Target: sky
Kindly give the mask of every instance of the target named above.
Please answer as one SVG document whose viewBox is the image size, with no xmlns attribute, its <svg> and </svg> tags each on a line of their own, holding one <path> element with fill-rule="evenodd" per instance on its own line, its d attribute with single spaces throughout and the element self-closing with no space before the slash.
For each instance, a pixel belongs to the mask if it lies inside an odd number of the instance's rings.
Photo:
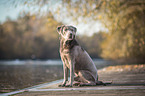
<svg viewBox="0 0 145 96">
<path fill-rule="evenodd" d="M 28 0 L 0 0 L 0 23 L 2 23 L 6 21 L 8 17 L 12 20 L 17 20 L 18 16 L 22 14 L 21 13 L 24 11 L 27 11 L 33 13 L 38 12 L 33 8 L 31 8 L 24 5 L 24 2 Z M 86 34 L 90 36 L 94 34 L 92 33 L 98 32 L 102 30 L 107 30 L 105 29 L 104 29 L 99 21 L 96 21 L 98 22 L 92 20 L 88 20 L 89 23 L 86 23 L 82 22 L 78 24 L 74 23 L 76 22 L 71 22 L 74 21 L 70 18 L 69 17 L 64 19 L 63 16 L 64 18 L 63 13 L 61 16 L 57 16 L 57 15 L 56 13 L 55 18 L 56 20 L 61 22 L 67 25 L 72 25 L 76 27 L 78 31 L 77 34 Z M 58 6 L 59 6 L 61 2 L 60 1 L 62 0 L 50 0 L 50 4 L 49 2 L 48 6 L 44 6 L 44 7 L 40 9 L 43 9 L 43 15 L 47 14 L 48 12 L 48 10 L 55 11 L 57 5 Z M 37 6 L 36 7 L 35 5 L 35 9 L 37 9 Z M 49 5 L 49 9 L 48 7 Z"/>
<path fill-rule="evenodd" d="M 4 21 L 8 18 L 7 17 L 13 18 L 12 19 L 16 20 L 17 17 L 21 9 L 19 8 L 15 8 L 10 6 L 10 4 L 5 4 L 7 3 L 3 2 L 7 0 L 0 0 L 0 23 L 6 22 Z"/>
</svg>

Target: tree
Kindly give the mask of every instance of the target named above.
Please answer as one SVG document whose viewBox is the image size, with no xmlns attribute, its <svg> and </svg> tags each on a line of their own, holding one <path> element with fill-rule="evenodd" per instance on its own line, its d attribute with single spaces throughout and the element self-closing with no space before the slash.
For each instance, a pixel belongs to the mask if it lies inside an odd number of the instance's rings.
<svg viewBox="0 0 145 96">
<path fill-rule="evenodd" d="M 59 10 L 63 9 L 63 8 L 67 10 L 67 14 L 71 17 L 78 22 L 80 21 L 77 21 L 79 17 L 83 18 L 84 22 L 86 18 L 90 20 L 96 20 L 96 21 L 100 20 L 104 26 L 108 29 L 108 33 L 107 38 L 102 45 L 102 51 L 103 49 L 102 56 L 105 58 L 117 59 L 121 58 L 132 59 L 136 59 L 141 60 L 139 59 L 145 60 L 142 58 L 145 58 L 145 32 L 144 22 L 145 22 L 144 16 L 145 10 L 145 4 L 144 0 L 97 0 L 78 0 L 74 1 L 72 0 L 66 1 L 68 0 L 63 0 L 63 6 L 60 7 Z"/>
<path fill-rule="evenodd" d="M 7 21 L 3 24 L 0 25 L 0 46 L 0 50 L 1 56 L 0 54 L 0 59 L 17 59 L 15 58 L 24 59 L 30 59 L 32 55 L 33 58 L 48 59 L 58 58 L 59 56 L 58 49 L 59 47 L 58 34 L 56 31 L 57 26 L 62 24 L 54 20 L 54 19 L 51 13 L 46 17 L 42 17 L 40 18 L 35 15 L 31 16 L 29 14 L 25 14 L 24 17 L 19 17 L 17 21 Z"/>
<path fill-rule="evenodd" d="M 29 2 L 26 1 L 24 4 L 31 6 L 30 5 L 40 6 L 40 10 L 47 6 L 48 4 L 48 12 L 52 12 L 52 14 L 55 18 L 60 17 L 64 19 L 65 18 L 71 18 L 71 21 L 73 21 L 77 23 L 85 22 L 86 24 L 91 22 L 89 21 L 96 21 L 96 22 L 100 21 L 104 26 L 107 30 L 106 33 L 106 37 L 105 41 L 101 42 L 101 47 L 100 47 L 102 51 L 101 56 L 105 58 L 116 59 L 121 59 L 119 58 L 127 59 L 131 59 L 144 60 L 145 56 L 145 29 L 144 25 L 145 19 L 144 20 L 145 10 L 145 1 L 143 0 L 92 0 L 60 0 L 60 2 L 56 4 L 52 4 L 57 6 L 55 6 L 56 11 L 51 9 L 55 8 L 51 6 L 52 2 L 51 0 L 33 0 Z M 91 50 L 95 50 L 90 48 L 90 52 L 95 53 Z M 47 35 L 46 37 L 44 36 L 47 41 Z M 93 42 L 90 40 L 89 43 Z M 93 37 L 92 38 L 88 38 L 92 40 Z M 45 32 L 43 29 L 42 27 L 43 32 Z M 96 38 L 98 38 L 99 37 L 94 37 Z"/>
</svg>

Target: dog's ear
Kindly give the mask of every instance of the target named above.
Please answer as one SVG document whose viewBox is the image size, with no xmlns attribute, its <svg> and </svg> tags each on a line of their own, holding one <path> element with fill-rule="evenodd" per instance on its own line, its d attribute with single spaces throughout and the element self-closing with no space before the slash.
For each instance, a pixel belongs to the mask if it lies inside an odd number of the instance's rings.
<svg viewBox="0 0 145 96">
<path fill-rule="evenodd" d="M 77 32 L 77 28 L 73 26 L 69 26 L 72 27 L 74 32 L 76 33 Z"/>
<path fill-rule="evenodd" d="M 61 26 L 60 26 L 58 27 L 57 28 L 57 32 L 60 33 Z"/>
<path fill-rule="evenodd" d="M 77 31 L 77 28 L 73 27 L 76 34 Z"/>
</svg>

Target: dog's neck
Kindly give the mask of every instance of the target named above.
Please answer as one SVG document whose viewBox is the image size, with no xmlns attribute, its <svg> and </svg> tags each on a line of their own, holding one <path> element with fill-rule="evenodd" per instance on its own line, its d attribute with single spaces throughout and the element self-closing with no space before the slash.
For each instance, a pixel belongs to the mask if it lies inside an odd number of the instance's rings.
<svg viewBox="0 0 145 96">
<path fill-rule="evenodd" d="M 70 40 L 66 40 L 62 38 L 61 37 L 60 44 L 60 52 L 63 52 L 65 50 L 71 51 L 71 50 L 74 46 L 79 45 L 75 39 Z"/>
</svg>

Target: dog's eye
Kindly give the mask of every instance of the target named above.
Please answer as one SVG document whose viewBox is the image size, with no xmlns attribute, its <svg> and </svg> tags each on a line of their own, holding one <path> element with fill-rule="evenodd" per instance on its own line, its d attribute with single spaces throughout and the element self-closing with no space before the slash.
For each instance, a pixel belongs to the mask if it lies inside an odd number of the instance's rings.
<svg viewBox="0 0 145 96">
<path fill-rule="evenodd" d="M 65 29 L 66 32 L 68 29 Z"/>
</svg>

